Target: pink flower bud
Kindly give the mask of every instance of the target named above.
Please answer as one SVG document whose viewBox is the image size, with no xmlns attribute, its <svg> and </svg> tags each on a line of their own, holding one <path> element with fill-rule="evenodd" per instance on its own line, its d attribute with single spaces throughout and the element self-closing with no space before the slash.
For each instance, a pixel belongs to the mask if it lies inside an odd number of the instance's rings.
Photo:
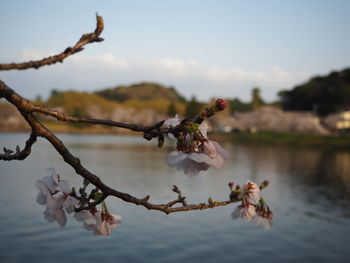
<svg viewBox="0 0 350 263">
<path fill-rule="evenodd" d="M 228 184 L 230 189 L 232 190 L 234 183 L 233 182 L 229 182 Z"/>
<path fill-rule="evenodd" d="M 227 106 L 228 102 L 221 98 L 220 98 L 218 99 L 217 99 L 215 103 L 215 107 L 220 111 L 224 110 Z"/>
</svg>

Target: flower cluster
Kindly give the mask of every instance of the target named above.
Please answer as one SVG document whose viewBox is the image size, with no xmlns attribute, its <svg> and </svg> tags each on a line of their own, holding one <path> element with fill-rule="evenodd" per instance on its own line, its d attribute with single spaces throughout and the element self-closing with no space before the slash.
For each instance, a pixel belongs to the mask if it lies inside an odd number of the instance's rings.
<svg viewBox="0 0 350 263">
<path fill-rule="evenodd" d="M 256 226 L 260 226 L 264 227 L 266 231 L 270 229 L 272 222 L 273 214 L 267 205 L 264 200 L 260 195 L 260 189 L 267 186 L 268 182 L 266 180 L 260 187 L 255 183 L 248 180 L 245 185 L 241 188 L 238 184 L 233 191 L 233 183 L 228 183 L 231 190 L 230 199 L 233 200 L 240 200 L 241 204 L 235 209 L 231 215 L 232 219 L 242 218 L 246 221 L 252 221 Z"/>
<path fill-rule="evenodd" d="M 102 211 L 99 211 L 95 208 L 89 210 L 85 210 L 80 212 L 75 213 L 74 217 L 80 222 L 83 222 L 83 226 L 86 230 L 91 231 L 95 235 L 109 235 L 111 231 L 112 228 L 118 226 L 120 223 L 122 218 L 118 215 L 109 213 L 105 205 L 105 203 L 103 203 L 102 207 Z"/>
<path fill-rule="evenodd" d="M 57 222 L 61 227 L 65 226 L 67 220 L 65 212 L 69 214 L 73 212 L 75 208 L 79 206 L 79 199 L 71 195 L 72 188 L 66 180 L 61 180 L 59 175 L 52 169 L 48 169 L 49 175 L 41 179 L 36 182 L 36 186 L 39 191 L 37 198 L 37 202 L 42 205 L 46 205 L 46 208 L 44 212 L 45 219 L 49 222 L 57 221 Z"/>
<path fill-rule="evenodd" d="M 113 227 L 117 226 L 120 222 L 121 218 L 120 216 L 109 213 L 106 204 L 102 201 L 102 211 L 98 211 L 94 206 L 88 211 L 86 210 L 75 212 L 76 208 L 79 208 L 81 204 L 80 197 L 75 192 L 74 188 L 71 187 L 68 181 L 61 179 L 54 169 L 48 169 L 49 175 L 41 179 L 36 182 L 36 187 L 39 191 L 37 198 L 37 202 L 42 205 L 46 205 L 46 208 L 43 214 L 45 219 L 49 222 L 57 221 L 58 225 L 62 227 L 66 225 L 67 219 L 66 213 L 70 214 L 74 212 L 74 217 L 79 221 L 84 222 L 84 228 L 92 232 L 96 235 L 108 235 Z"/>
<path fill-rule="evenodd" d="M 216 168 L 221 168 L 223 165 L 225 160 L 228 160 L 228 153 L 217 143 L 208 139 L 207 134 L 208 128 L 204 120 L 204 119 L 213 115 L 216 111 L 220 111 L 225 108 L 227 103 L 222 99 L 218 99 L 213 107 L 207 108 L 201 113 L 199 119 L 201 124 L 199 124 L 190 120 L 185 120 L 181 122 L 177 115 L 173 118 L 166 120 L 163 125 L 168 128 L 175 128 L 176 133 L 168 135 L 173 139 L 177 139 L 177 150 L 170 153 L 167 159 L 168 165 L 170 167 L 175 167 L 179 170 L 183 170 L 186 175 L 196 175 L 201 171 L 207 170 L 212 166 Z"/>
</svg>

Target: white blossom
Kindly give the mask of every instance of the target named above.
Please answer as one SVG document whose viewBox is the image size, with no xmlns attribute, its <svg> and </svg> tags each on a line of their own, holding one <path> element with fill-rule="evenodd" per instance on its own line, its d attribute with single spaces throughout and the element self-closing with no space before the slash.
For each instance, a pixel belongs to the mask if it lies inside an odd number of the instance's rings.
<svg viewBox="0 0 350 263">
<path fill-rule="evenodd" d="M 212 164 L 212 160 L 208 155 L 201 153 L 186 153 L 174 151 L 168 155 L 168 166 L 171 167 L 176 167 L 178 171 L 179 170 L 183 170 L 185 174 L 190 175 L 196 175 L 201 171 L 205 171 L 209 169 Z"/>
<path fill-rule="evenodd" d="M 178 116 L 178 114 L 176 114 L 174 118 L 170 118 L 164 121 L 163 126 L 167 128 L 173 128 L 180 124 L 181 121 L 180 120 Z M 168 132 L 168 137 L 172 140 L 176 140 L 176 138 L 173 134 L 169 133 Z"/>
<path fill-rule="evenodd" d="M 122 217 L 116 214 L 113 214 L 109 213 L 106 219 L 106 220 L 111 227 L 115 227 L 119 225 L 121 222 Z"/>
<path fill-rule="evenodd" d="M 50 174 L 37 181 L 35 185 L 39 192 L 36 199 L 39 204 L 44 205 L 47 203 L 47 199 L 50 197 L 57 191 L 59 183 L 59 175 L 51 168 L 52 169 L 48 169 L 48 170 Z"/>
<path fill-rule="evenodd" d="M 120 223 L 122 218 L 118 215 L 107 213 L 95 212 L 94 214 L 88 211 L 83 211 L 75 214 L 75 218 L 79 221 L 83 221 L 84 222 L 83 226 L 86 230 L 91 231 L 95 235 L 109 235 L 111 231 L 112 228 L 118 226 Z"/>
<path fill-rule="evenodd" d="M 45 219 L 49 222 L 52 222 L 56 220 L 58 224 L 62 227 L 65 226 L 67 220 L 66 217 L 65 213 L 63 209 L 63 204 L 65 200 L 65 196 L 63 195 L 59 195 L 61 196 L 57 196 L 48 198 L 46 210 L 44 212 Z"/>
<path fill-rule="evenodd" d="M 187 149 L 190 149 L 189 152 L 181 151 L 174 151 L 168 155 L 167 161 L 169 167 L 175 167 L 179 170 L 183 170 L 185 174 L 190 175 L 197 175 L 201 171 L 206 171 L 212 166 L 216 168 L 221 168 L 225 160 L 228 160 L 228 154 L 226 150 L 222 149 L 218 143 L 211 141 L 207 139 L 207 133 L 208 127 L 205 122 L 202 122 L 198 128 L 204 139 L 201 141 L 196 140 L 192 141 L 192 138 L 188 132 L 184 138 L 184 143 L 188 145 Z M 176 124 L 180 123 L 178 119 L 174 118 L 166 120 L 166 125 L 170 125 L 170 123 Z"/>
<path fill-rule="evenodd" d="M 243 204 L 239 206 L 233 211 L 231 215 L 232 219 L 242 218 L 247 221 L 251 221 L 254 217 L 256 214 L 256 209 L 254 205 L 248 204 Z"/>
<path fill-rule="evenodd" d="M 248 192 L 246 196 L 247 197 L 247 201 L 251 204 L 255 204 L 254 205 L 258 204 L 261 197 L 260 196 L 260 189 L 258 185 L 256 183 L 249 180 L 246 182 L 245 189 Z"/>
<path fill-rule="evenodd" d="M 63 179 L 59 180 L 58 185 L 58 190 L 66 194 L 70 194 L 72 190 L 72 188 L 70 184 L 67 180 L 61 180 Z"/>
<path fill-rule="evenodd" d="M 186 153 L 177 151 L 173 151 L 173 152 L 169 154 L 167 159 L 169 167 L 175 167 L 179 170 L 183 170 L 185 174 L 190 175 L 197 175 L 201 171 L 206 171 L 212 166 L 216 168 L 221 168 L 224 163 L 224 161 L 228 159 L 228 155 L 226 151 L 220 147 L 220 145 L 213 141 L 204 141 L 203 148 L 203 153 L 198 152 Z"/>
<path fill-rule="evenodd" d="M 203 153 L 207 155 L 212 159 L 211 166 L 215 167 L 216 168 L 221 168 L 226 160 L 230 159 L 229 158 L 227 151 L 222 148 L 219 144 L 214 141 L 213 141 L 207 140 L 209 141 L 204 141 L 203 146 Z"/>
<path fill-rule="evenodd" d="M 74 212 L 75 208 L 79 207 L 79 202 L 81 201 L 75 197 L 70 195 L 71 191 L 72 193 L 72 188 L 69 182 L 65 180 L 60 180 L 58 184 L 58 189 L 62 192 L 65 199 L 62 205 L 66 212 L 70 214 L 70 213 Z"/>
<path fill-rule="evenodd" d="M 167 127 L 168 128 L 172 127 L 172 128 L 180 124 L 180 120 L 178 114 L 176 114 L 174 118 L 170 118 L 164 121 L 163 126 Z"/>
<path fill-rule="evenodd" d="M 255 225 L 259 227 L 260 226 L 264 227 L 265 231 L 269 231 L 271 227 L 272 223 L 272 220 L 269 218 L 264 217 L 257 215 L 252 219 L 252 221 Z"/>
<path fill-rule="evenodd" d="M 89 222 L 93 222 L 88 224 L 92 224 L 96 222 L 96 220 L 94 216 L 90 211 L 84 210 L 82 211 L 76 212 L 74 215 L 74 219 L 75 217 L 77 221 L 81 222 L 85 222 L 85 221 Z"/>
<path fill-rule="evenodd" d="M 199 126 L 199 130 L 201 133 L 203 137 L 207 138 L 207 136 L 208 126 L 207 126 L 206 122 L 203 121 Z"/>
<path fill-rule="evenodd" d="M 57 221 L 57 222 L 62 228 L 66 223 L 66 216 L 65 211 L 68 213 L 72 213 L 79 205 L 79 200 L 75 197 L 70 195 L 72 188 L 68 181 L 60 179 L 59 175 L 58 175 L 53 168 L 48 169 L 49 175 L 41 179 L 36 182 L 36 186 L 39 191 L 37 198 L 37 202 L 42 205 L 46 205 L 46 208 L 44 212 L 44 218 L 49 222 Z"/>
<path fill-rule="evenodd" d="M 65 195 L 66 198 L 64 202 L 63 203 L 63 207 L 67 213 L 72 214 L 70 213 L 74 212 L 75 208 L 78 208 L 80 200 L 74 197 L 69 195 Z"/>
</svg>

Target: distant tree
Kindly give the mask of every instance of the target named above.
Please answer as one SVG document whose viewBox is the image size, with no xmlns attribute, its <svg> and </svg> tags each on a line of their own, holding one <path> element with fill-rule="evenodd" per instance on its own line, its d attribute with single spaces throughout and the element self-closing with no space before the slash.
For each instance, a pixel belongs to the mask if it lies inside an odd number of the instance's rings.
<svg viewBox="0 0 350 263">
<path fill-rule="evenodd" d="M 187 103 L 185 111 L 185 118 L 191 118 L 191 117 L 196 115 L 202 108 L 202 104 L 198 102 L 195 96 L 192 96 L 190 101 Z"/>
<path fill-rule="evenodd" d="M 255 109 L 259 106 L 263 105 L 264 103 L 260 95 L 260 89 L 257 87 L 256 87 L 252 89 L 251 94 L 251 105 L 253 109 Z"/>
<path fill-rule="evenodd" d="M 55 89 L 52 89 L 51 92 L 51 96 L 52 98 L 57 97 L 61 95 L 61 92 Z"/>
<path fill-rule="evenodd" d="M 42 103 L 43 102 L 42 97 L 41 95 L 37 95 L 34 100 L 36 103 Z"/>
<path fill-rule="evenodd" d="M 169 104 L 167 112 L 168 116 L 175 116 L 175 113 L 176 115 L 178 111 L 177 110 L 175 103 L 173 103 L 173 102 Z"/>
<path fill-rule="evenodd" d="M 239 112 L 249 111 L 252 110 L 252 107 L 250 103 L 246 103 L 241 101 L 241 100 L 237 98 L 233 98 L 235 99 L 229 100 L 230 106 L 230 110 L 231 114 L 238 111 Z"/>
<path fill-rule="evenodd" d="M 331 72 L 328 76 L 322 77 L 318 76 L 301 85 L 297 86 L 291 90 L 280 91 L 278 94 L 281 100 L 282 107 L 287 110 L 294 110 L 313 111 L 319 115 L 323 116 L 335 112 L 346 109 L 350 103 L 350 69 L 347 69 L 340 72 Z"/>
</svg>

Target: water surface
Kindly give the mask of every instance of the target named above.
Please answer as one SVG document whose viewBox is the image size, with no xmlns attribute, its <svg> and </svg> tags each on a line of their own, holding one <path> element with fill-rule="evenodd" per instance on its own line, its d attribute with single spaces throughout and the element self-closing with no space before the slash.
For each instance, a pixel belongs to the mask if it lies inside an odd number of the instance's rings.
<svg viewBox="0 0 350 263">
<path fill-rule="evenodd" d="M 44 207 L 37 204 L 35 200 L 37 192 L 34 186 L 35 181 L 45 176 L 47 167 L 53 167 L 66 179 L 79 186 L 82 181 L 45 140 L 40 139 L 34 146 L 32 154 L 25 161 L 0 162 L 0 198 L 1 202 L 0 225 L 0 262 L 102 262 L 106 261 L 121 262 L 240 262 L 244 261 L 257 262 L 348 262 L 350 237 L 350 151 L 343 151 L 268 145 L 245 145 L 223 141 L 223 145 L 232 155 L 223 169 L 211 169 L 195 177 L 187 177 L 182 173 L 167 167 L 164 160 L 173 147 L 169 145 L 159 151 L 154 142 L 147 142 L 138 137 L 78 135 L 59 135 L 73 153 L 80 158 L 83 164 L 107 183 L 121 191 L 128 192 L 138 197 L 150 196 L 153 203 L 172 201 L 177 196 L 170 190 L 175 183 L 187 198 L 188 203 L 204 202 L 211 196 L 214 200 L 226 200 L 228 195 L 227 182 L 244 183 L 248 178 L 259 183 L 266 179 L 272 182 L 262 195 L 275 213 L 271 231 L 267 232 L 241 220 L 231 220 L 230 215 L 235 205 L 200 211 L 195 211 L 166 215 L 158 211 L 152 211 L 112 198 L 106 199 L 111 211 L 123 216 L 122 224 L 113 230 L 109 237 L 93 236 L 69 215 L 66 227 L 61 228 L 55 223 L 46 223 L 42 214 Z M 28 139 L 26 134 L 0 134 L 0 146 L 12 148 Z"/>
</svg>

